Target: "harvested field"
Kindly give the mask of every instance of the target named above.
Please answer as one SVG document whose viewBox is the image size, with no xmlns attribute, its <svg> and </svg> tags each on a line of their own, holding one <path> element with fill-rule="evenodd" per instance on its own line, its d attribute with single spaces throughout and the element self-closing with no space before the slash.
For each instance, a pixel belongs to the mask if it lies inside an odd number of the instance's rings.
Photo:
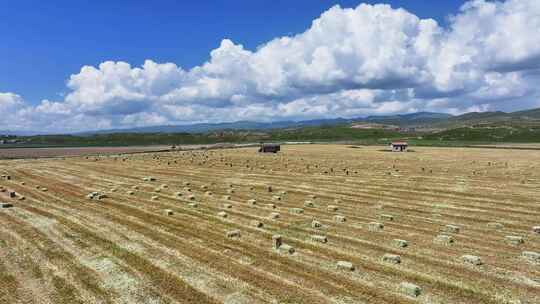
<svg viewBox="0 0 540 304">
<path fill-rule="evenodd" d="M 344 145 L 298 145 L 283 147 L 279 154 L 259 154 L 254 148 L 133 154 L 124 156 L 74 157 L 64 159 L 0 160 L 0 175 L 10 175 L 10 179 L 0 179 L 0 202 L 12 204 L 11 208 L 0 208 L 0 303 L 378 303 L 540 303 L 540 233 L 534 227 L 540 226 L 540 155 L 537 151 L 469 148 L 416 148 L 411 153 L 384 153 L 377 147 L 351 149 Z M 442 235 L 450 236 L 454 242 L 434 241 Z M 507 242 L 507 236 L 523 238 L 523 242 Z M 8 195 L 12 190 L 17 194 L 12 199 Z"/>
</svg>

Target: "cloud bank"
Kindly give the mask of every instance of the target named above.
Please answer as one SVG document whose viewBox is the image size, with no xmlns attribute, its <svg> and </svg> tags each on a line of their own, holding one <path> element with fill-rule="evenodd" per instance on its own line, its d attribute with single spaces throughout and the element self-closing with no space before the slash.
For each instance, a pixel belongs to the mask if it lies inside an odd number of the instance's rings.
<svg viewBox="0 0 540 304">
<path fill-rule="evenodd" d="M 0 114 L 8 119 L 0 121 L 0 129 L 34 129 L 54 131 L 69 131 L 168 124 L 246 120 L 268 121 L 273 120 L 356 116 L 424 111 L 459 113 L 469 111 L 504 110 L 540 106 L 540 0 L 508 0 L 504 2 L 474 0 L 463 5 L 458 14 L 449 17 L 449 24 L 444 28 L 432 19 L 421 19 L 403 9 L 395 9 L 385 4 L 373 5 L 361 4 L 355 8 L 332 7 L 311 23 L 311 27 L 301 34 L 273 39 L 251 51 L 225 38 L 218 48 L 211 51 L 209 61 L 186 71 L 173 63 L 157 63 L 148 59 L 141 67 L 133 67 L 129 63 L 106 61 L 96 67 L 84 66 L 66 82 L 69 92 L 63 100 L 44 100 L 36 106 L 28 105 L 18 94 L 0 92 Z"/>
</svg>

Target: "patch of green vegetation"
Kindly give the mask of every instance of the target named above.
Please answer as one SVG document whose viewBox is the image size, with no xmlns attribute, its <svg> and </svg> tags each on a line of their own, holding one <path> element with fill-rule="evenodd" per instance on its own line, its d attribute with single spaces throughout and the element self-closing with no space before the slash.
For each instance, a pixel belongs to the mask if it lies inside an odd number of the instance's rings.
<svg viewBox="0 0 540 304">
<path fill-rule="evenodd" d="M 358 129 L 352 128 L 348 125 L 339 125 L 335 126 L 327 126 L 309 127 L 297 129 L 286 129 L 271 131 L 270 134 L 270 139 L 273 141 L 343 141 L 360 140 L 375 143 L 385 139 L 394 138 L 398 138 L 402 136 L 402 134 L 396 131 L 381 129 Z"/>
<path fill-rule="evenodd" d="M 310 127 L 280 129 L 256 131 L 247 131 L 229 130 L 217 132 L 199 133 L 129 133 L 99 134 L 86 136 L 62 135 L 29 136 L 17 137 L 19 144 L 0 145 L 0 148 L 21 147 L 75 147 L 120 146 L 175 145 L 227 143 L 268 142 L 301 141 L 328 142 L 352 142 L 365 145 L 387 144 L 393 140 L 400 139 L 408 140 L 412 145 L 427 146 L 465 146 L 473 144 L 485 144 L 505 142 L 520 143 L 540 142 L 540 125 L 490 124 L 480 124 L 467 127 L 458 127 L 437 132 L 402 132 L 391 129 L 365 129 L 351 128 L 350 123 L 340 125 L 326 125 Z"/>
<path fill-rule="evenodd" d="M 466 141 L 487 142 L 540 142 L 540 126 L 533 127 L 500 126 L 496 127 L 463 127 L 426 135 L 422 137 L 427 140 L 433 140 L 441 142 Z"/>
<path fill-rule="evenodd" d="M 322 142 L 360 140 L 365 144 L 376 144 L 389 138 L 396 138 L 402 136 L 399 132 L 381 129 L 354 129 L 347 125 L 333 125 L 329 126 L 310 127 L 290 129 L 281 129 L 266 131 L 230 131 L 203 133 L 130 133 L 102 134 L 87 136 L 63 135 L 53 135 L 18 137 L 22 144 L 12 145 L 1 145 L 0 148 L 24 147 L 29 148 L 52 147 L 67 147 L 120 146 L 157 145 L 203 144 L 222 143 L 230 143 L 282 141 L 324 141 Z"/>
</svg>

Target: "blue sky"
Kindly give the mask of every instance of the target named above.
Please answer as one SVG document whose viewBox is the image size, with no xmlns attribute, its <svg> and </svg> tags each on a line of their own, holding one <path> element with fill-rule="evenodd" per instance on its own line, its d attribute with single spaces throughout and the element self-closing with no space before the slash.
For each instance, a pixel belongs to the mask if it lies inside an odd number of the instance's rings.
<svg viewBox="0 0 540 304">
<path fill-rule="evenodd" d="M 71 74 L 77 73 L 83 65 L 97 65 L 105 60 L 124 61 L 140 66 L 146 58 L 158 62 L 173 62 L 185 68 L 199 65 L 208 59 L 210 51 L 218 46 L 223 38 L 229 38 L 251 50 L 273 38 L 303 31 L 324 11 L 336 4 L 346 7 L 354 7 L 362 2 L 374 3 L 378 1 L 277 0 L 269 1 L 176 1 L 172 0 L 160 1 L 128 0 L 102 1 L 74 1 L 58 0 L 53 2 L 33 0 L 1 0 L 0 5 L 0 18 L 3 24 L 0 28 L 0 35 L 3 41 L 0 47 L 0 66 L 4 72 L 0 74 L 0 92 L 13 91 L 24 96 L 27 101 L 35 104 L 46 98 L 53 99 L 58 98 L 58 94 L 66 91 L 65 83 Z M 412 1 L 385 1 L 395 7 L 403 7 L 423 18 L 433 18 L 443 23 L 447 15 L 456 13 L 463 1 L 440 1 L 416 0 Z"/>
<path fill-rule="evenodd" d="M 171 124 L 183 124 L 245 120 L 268 121 L 367 116 L 427 111 L 457 114 L 473 111 L 512 111 L 540 106 L 540 0 L 402 1 L 329 1 L 325 0 L 271 1 L 53 1 L 0 1 L 0 116 L 0 129 L 39 130 L 50 132 L 61 132 Z"/>
</svg>

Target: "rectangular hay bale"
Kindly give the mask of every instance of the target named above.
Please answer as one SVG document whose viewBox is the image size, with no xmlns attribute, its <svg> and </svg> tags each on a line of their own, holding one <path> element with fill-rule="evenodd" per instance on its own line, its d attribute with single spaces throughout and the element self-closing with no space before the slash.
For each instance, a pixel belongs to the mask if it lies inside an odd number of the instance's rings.
<svg viewBox="0 0 540 304">
<path fill-rule="evenodd" d="M 511 245 L 520 245 L 524 243 L 524 238 L 520 236 L 506 236 L 505 239 L 506 242 Z"/>
<path fill-rule="evenodd" d="M 353 271 L 355 270 L 355 266 L 350 262 L 346 261 L 338 261 L 336 265 L 339 270 Z"/>
<path fill-rule="evenodd" d="M 444 227 L 444 231 L 448 233 L 459 233 L 461 229 L 459 226 L 455 225 L 447 225 Z"/>
<path fill-rule="evenodd" d="M 420 287 L 414 284 L 406 282 L 402 282 L 399 287 L 400 292 L 408 296 L 412 297 L 416 297 L 420 296 L 421 292 L 422 291 Z"/>
<path fill-rule="evenodd" d="M 461 258 L 465 263 L 470 264 L 476 266 L 482 265 L 483 263 L 483 262 L 480 257 L 472 255 L 463 255 Z"/>
<path fill-rule="evenodd" d="M 391 254 L 385 254 L 384 256 L 383 254 L 382 261 L 384 262 L 394 264 L 400 264 L 401 262 L 401 258 L 399 255 Z"/>
<path fill-rule="evenodd" d="M 291 214 L 302 214 L 304 213 L 304 209 L 300 208 L 290 208 L 289 211 Z"/>
<path fill-rule="evenodd" d="M 391 242 L 395 245 L 394 246 L 401 248 L 404 248 L 408 246 L 408 241 L 400 239 L 395 239 Z"/>
<path fill-rule="evenodd" d="M 540 263 L 540 253 L 531 251 L 523 251 L 521 255 L 524 258 L 532 262 L 539 263 Z"/>
<path fill-rule="evenodd" d="M 240 230 L 233 230 L 226 232 L 226 237 L 229 238 L 237 238 L 241 236 L 241 234 Z"/>
<path fill-rule="evenodd" d="M 452 244 L 456 241 L 454 239 L 452 236 L 446 235 L 439 235 L 435 237 L 434 242 L 434 243 L 439 244 L 447 245 Z"/>
<path fill-rule="evenodd" d="M 323 243 L 327 243 L 328 241 L 328 240 L 326 236 L 318 235 L 312 235 L 311 238 L 312 241 Z"/>
<path fill-rule="evenodd" d="M 376 222 L 372 222 L 368 224 L 368 230 L 374 232 L 382 231 L 384 229 L 384 225 L 382 223 Z"/>
</svg>

